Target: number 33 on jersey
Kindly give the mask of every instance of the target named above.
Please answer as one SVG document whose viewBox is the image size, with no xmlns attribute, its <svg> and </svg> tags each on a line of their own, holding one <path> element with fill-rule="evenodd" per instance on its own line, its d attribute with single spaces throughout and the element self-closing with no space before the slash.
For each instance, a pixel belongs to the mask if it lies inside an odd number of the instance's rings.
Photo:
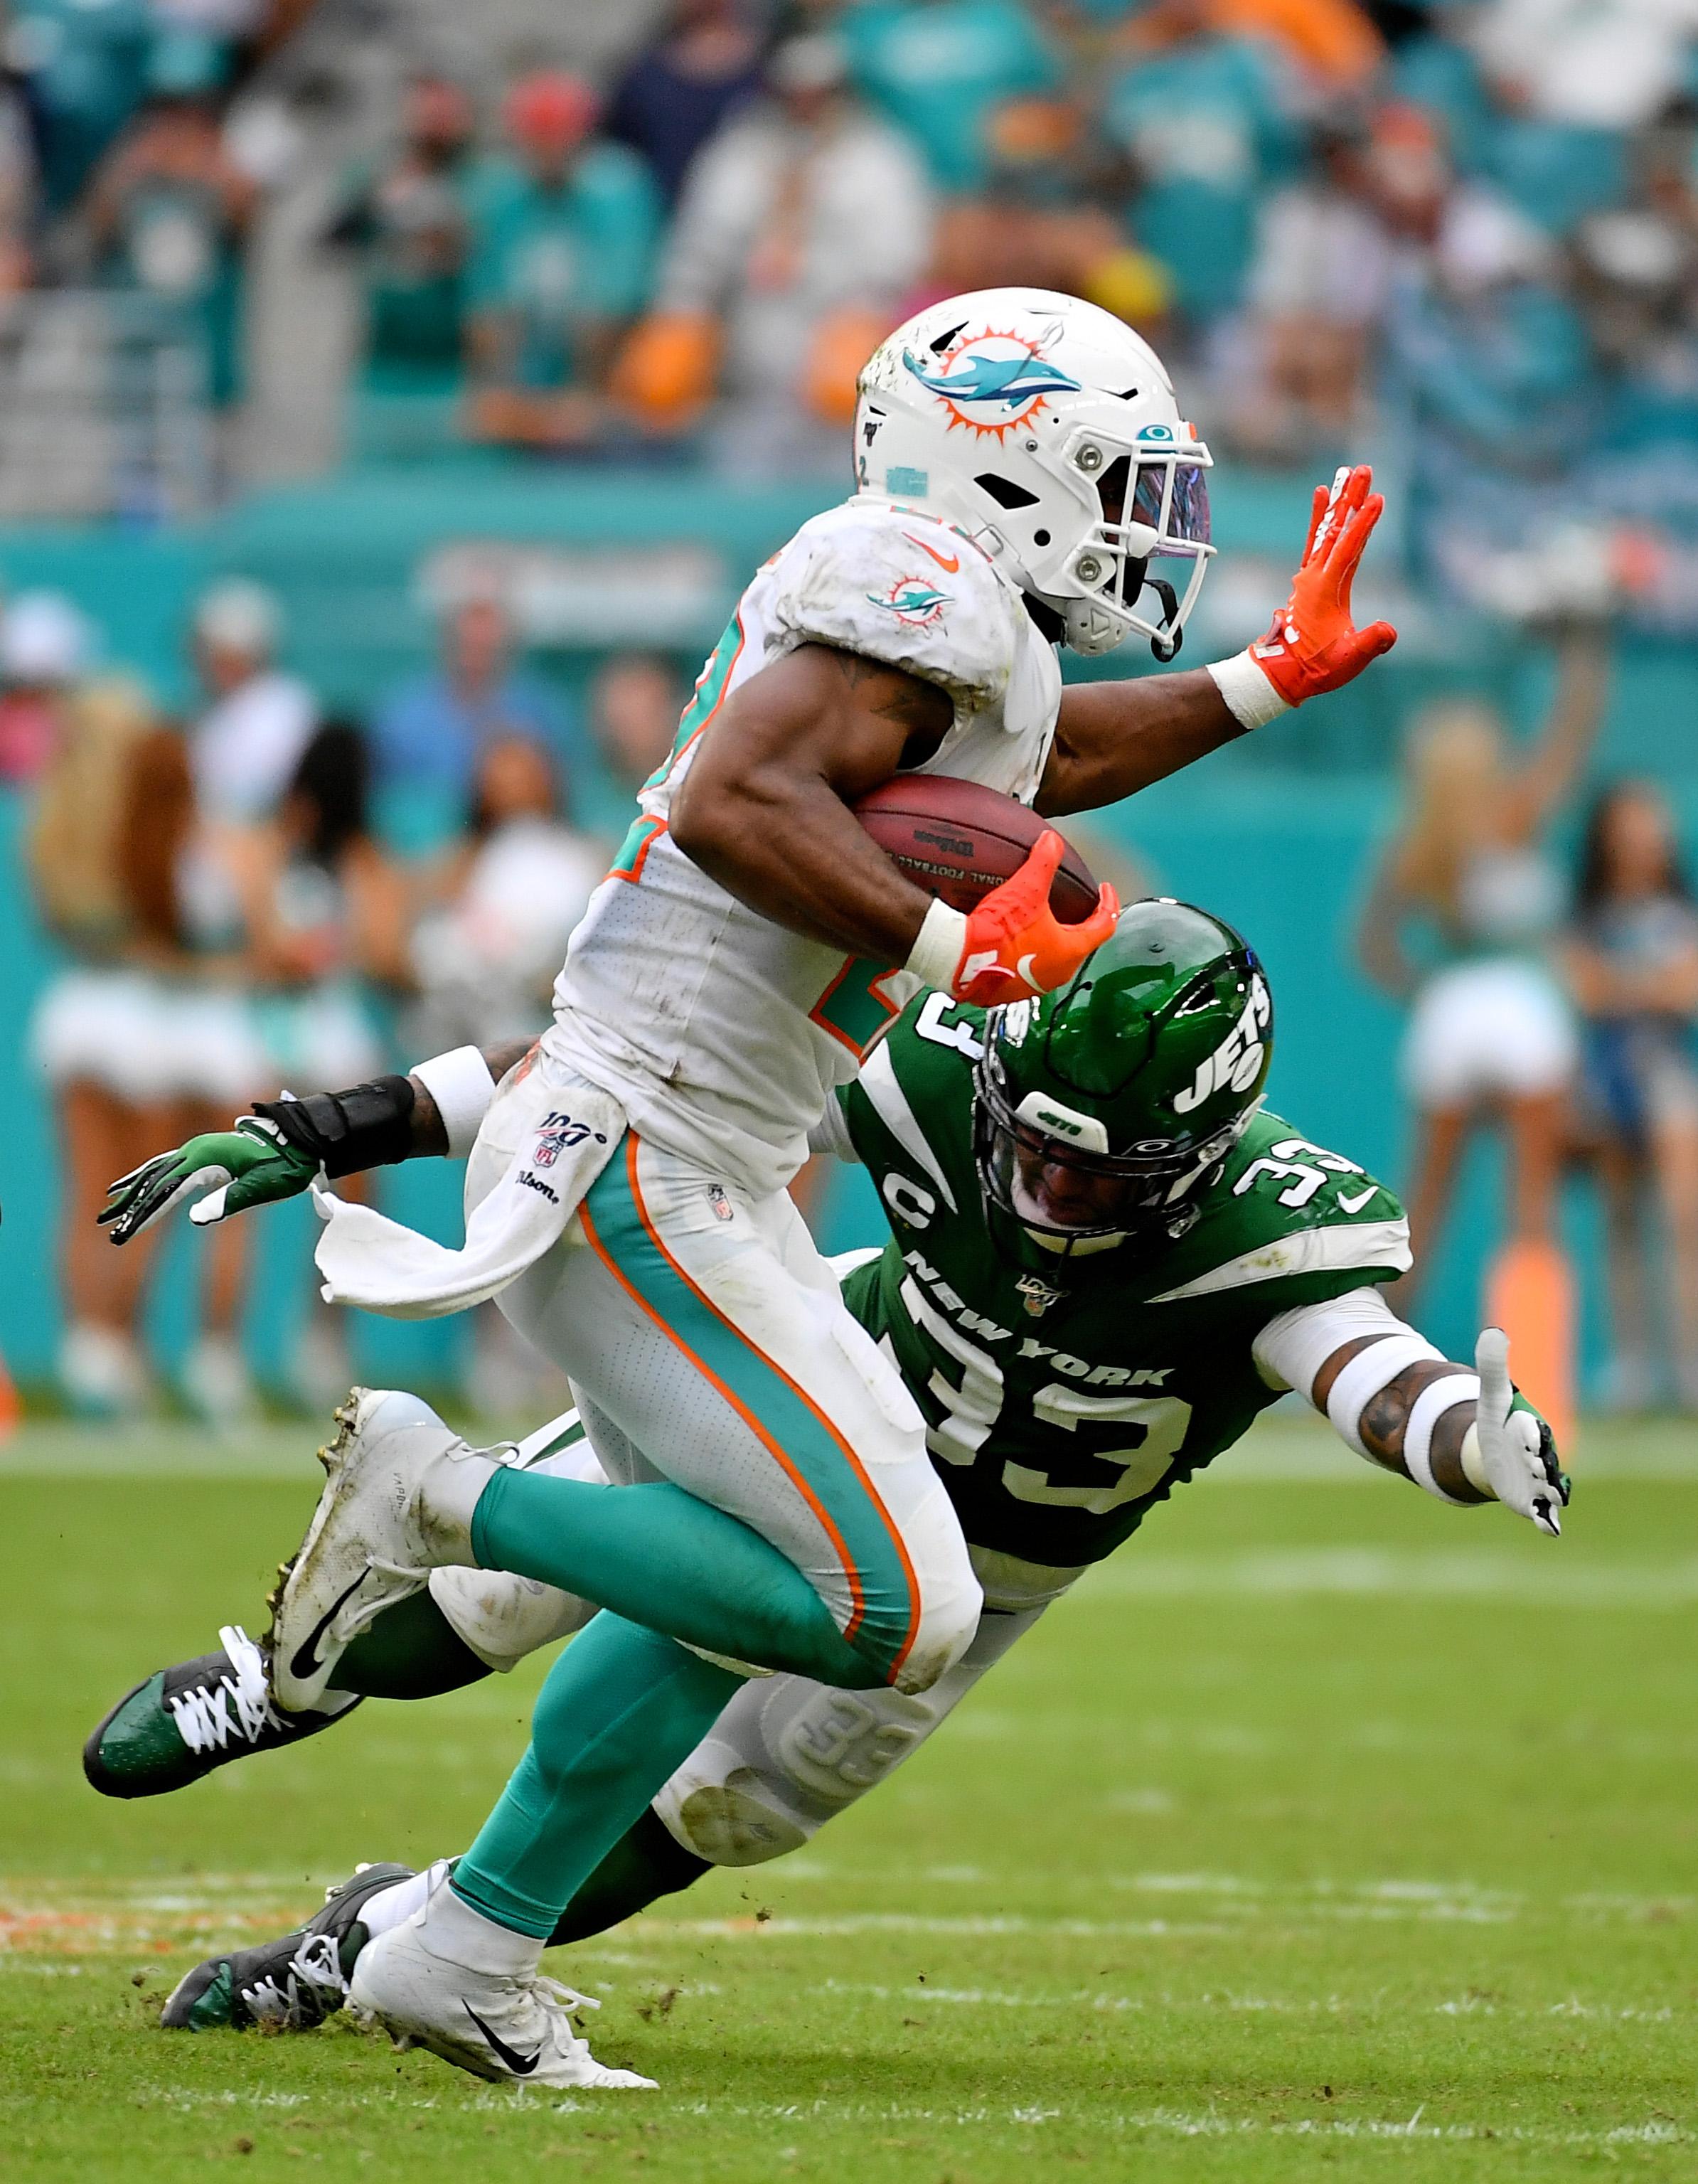
<svg viewBox="0 0 1698 2184">
<path fill-rule="evenodd" d="M 894 1240 L 845 1285 L 855 1313 L 893 1353 L 926 1416 L 931 1451 L 973 1546 L 1058 1569 L 1075 1569 L 1105 1557 L 1137 1528 L 1148 1507 L 1234 1442 L 1279 1391 L 1261 1378 L 1252 1353 L 1256 1334 L 1279 1313 L 1395 1278 L 1410 1265 L 1406 1224 L 1399 1202 L 1356 1164 L 1310 1142 L 1275 1115 L 1258 1113 L 1229 1154 L 1194 1223 L 1178 1240 L 1124 1245 L 1050 1267 L 1035 1247 L 1016 1265 L 996 1248 L 973 1160 L 973 1078 L 984 1013 L 933 993 L 908 1007 L 843 1095 L 837 1148 L 862 1160 L 882 1195 Z"/>
</svg>

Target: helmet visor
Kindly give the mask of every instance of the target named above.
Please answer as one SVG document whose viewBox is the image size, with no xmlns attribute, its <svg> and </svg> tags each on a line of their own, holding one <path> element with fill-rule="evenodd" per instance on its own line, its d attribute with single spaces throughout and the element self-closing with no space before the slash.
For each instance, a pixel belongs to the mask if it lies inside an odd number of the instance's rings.
<svg viewBox="0 0 1698 2184">
<path fill-rule="evenodd" d="M 1234 1122 L 1200 1144 L 1154 1140 L 1116 1155 L 1086 1150 L 1039 1128 L 1015 1112 L 1009 1102 L 994 1056 L 988 1055 L 977 1072 L 975 1133 L 982 1184 L 991 1199 L 1028 1230 L 1065 1240 L 1127 1234 L 1158 1224 L 1182 1207 L 1188 1188 L 1225 1156 L 1243 1126 Z"/>
<path fill-rule="evenodd" d="M 1109 601 L 1131 627 L 1151 637 L 1170 657 L 1196 599 L 1205 567 L 1213 553 L 1205 462 L 1181 460 L 1177 454 L 1153 454 L 1143 448 L 1115 454 L 1096 480 L 1101 514 L 1085 554 L 1074 561 L 1075 574 Z"/>
<path fill-rule="evenodd" d="M 1211 543 L 1211 513 L 1205 471 L 1196 465 L 1168 461 L 1140 462 L 1128 515 L 1130 521 L 1146 525 L 1158 533 L 1157 554 Z"/>
</svg>

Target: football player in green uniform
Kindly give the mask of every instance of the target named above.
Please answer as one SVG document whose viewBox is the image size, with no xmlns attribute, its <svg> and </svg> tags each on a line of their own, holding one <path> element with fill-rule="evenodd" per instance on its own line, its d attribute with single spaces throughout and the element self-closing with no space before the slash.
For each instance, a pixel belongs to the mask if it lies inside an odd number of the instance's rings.
<svg viewBox="0 0 1698 2184">
<path fill-rule="evenodd" d="M 1379 1292 L 1411 1264 L 1402 1208 L 1361 1166 L 1311 1141 L 1261 1106 L 1272 1046 L 1272 1000 L 1258 961 L 1233 930 L 1194 907 L 1155 900 L 1129 905 L 1114 937 L 1056 994 L 985 1012 L 932 992 L 902 1012 L 828 1121 L 821 1147 L 864 1162 L 879 1190 L 891 1237 L 838 1264 L 854 1315 L 893 1355 L 925 1417 L 933 1459 L 960 1516 L 987 1602 L 977 1636 L 961 1661 L 923 1694 L 833 1690 L 795 1675 L 753 1679 L 573 1900 L 554 1939 L 582 1939 L 719 1864 L 751 1864 L 796 1847 L 906 1758 L 1055 1598 L 1135 1532 L 1149 1509 L 1240 1438 L 1257 1413 L 1293 1388 L 1321 1409 L 1356 1451 L 1456 1505 L 1498 1500 L 1554 1536 L 1568 1496 L 1548 1426 L 1510 1384 L 1506 1339 L 1486 1329 L 1471 1372 L 1397 1320 Z M 355 1636 L 338 1663 L 333 1704 L 305 1718 L 276 1708 L 263 1651 L 231 1627 L 220 1652 L 154 1674 L 122 1699 L 89 1740 L 84 1763 L 95 1787 L 125 1797 L 175 1787 L 235 1758 L 319 1731 L 365 1696 L 423 1697 L 490 1673 L 581 1627 L 594 1609 L 534 1569 L 511 1575 L 454 1567 L 418 1571 L 418 1589 Z M 303 1930 L 195 1968 L 166 2004 L 167 2025 L 312 2025 L 354 1992 L 362 1949 L 409 1923 L 448 1869 L 443 1861 L 419 1875 L 395 1866 L 363 1868 Z M 272 1135 L 255 1127 L 163 1156 L 148 1187 L 162 1205 L 208 1172 L 243 1204 L 304 1188 L 336 1125 L 271 1108 Z M 515 1465 L 598 1478 L 593 1451 L 571 1413 L 513 1451 Z M 392 1407 L 396 1431 L 452 1434 L 410 1396 L 359 1394 L 344 1419 L 371 1430 L 374 1405 Z M 443 1149 L 422 1080 L 410 1128 L 418 1150 Z M 358 1163 L 357 1126 L 336 1158 L 340 1173 Z"/>
</svg>

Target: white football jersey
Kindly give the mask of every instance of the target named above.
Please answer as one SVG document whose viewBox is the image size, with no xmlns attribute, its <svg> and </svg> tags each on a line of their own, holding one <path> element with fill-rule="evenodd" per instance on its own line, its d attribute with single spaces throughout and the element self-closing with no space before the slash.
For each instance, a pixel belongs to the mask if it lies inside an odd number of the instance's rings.
<svg viewBox="0 0 1698 2184">
<path fill-rule="evenodd" d="M 938 751 L 919 771 L 973 780 L 1029 803 L 1036 794 L 1053 738 L 1061 688 L 1057 657 L 1027 615 L 1021 593 L 963 532 L 885 499 L 860 495 L 813 519 L 757 573 L 702 672 L 670 757 L 640 792 L 638 817 L 573 937 L 556 989 L 549 1047 L 622 1101 L 637 1133 L 761 1191 L 782 1188 L 806 1157 L 806 1139 L 835 1086 L 854 1076 L 865 1046 L 915 991 L 913 977 L 796 935 L 746 906 L 680 852 L 667 830 L 673 796 L 730 694 L 765 666 L 810 640 L 867 655 L 938 685 L 954 701 L 954 721 Z"/>
</svg>

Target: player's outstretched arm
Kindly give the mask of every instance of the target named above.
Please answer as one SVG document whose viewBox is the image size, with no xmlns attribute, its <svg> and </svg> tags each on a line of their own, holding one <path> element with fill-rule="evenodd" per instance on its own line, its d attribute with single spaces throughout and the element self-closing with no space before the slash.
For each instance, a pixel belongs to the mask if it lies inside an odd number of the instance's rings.
<svg viewBox="0 0 1698 2184">
<path fill-rule="evenodd" d="M 1558 1536 L 1569 1490 L 1550 1425 L 1514 1387 L 1508 1371 L 1508 1340 L 1500 1329 L 1487 1328 L 1478 1340 L 1474 1370 L 1445 1358 L 1434 1346 L 1394 1316 L 1377 1290 L 1366 1290 L 1281 1314 L 1257 1338 L 1255 1354 L 1264 1378 L 1305 1394 L 1355 1451 L 1449 1502 L 1465 1506 L 1498 1500 L 1550 1536 Z"/>
<path fill-rule="evenodd" d="M 420 1064 L 410 1075 L 384 1078 L 339 1092 L 259 1103 L 227 1131 L 203 1134 L 151 1159 L 113 1183 L 97 1219 L 120 1246 L 185 1202 L 192 1222 L 201 1226 L 304 1192 L 320 1173 L 331 1178 L 415 1157 L 465 1153 L 469 1148 L 496 1084 L 528 1051 L 532 1041 L 509 1039 L 482 1050 L 465 1048 Z"/>
<path fill-rule="evenodd" d="M 900 769 L 919 765 L 938 748 L 954 718 L 951 701 L 939 688 L 896 668 L 831 647 L 809 644 L 764 669 L 734 693 L 680 784 L 669 822 L 677 848 L 737 898 L 777 924 L 871 961 L 909 967 L 930 984 L 980 1004 L 1015 1000 L 1061 983 L 1113 929 L 1119 904 L 1106 887 L 1092 916 L 1063 926 L 1049 911 L 1049 887 L 1065 845 L 1052 832 L 1039 838 L 1025 866 L 966 914 L 928 896 L 899 869 L 862 828 L 850 807 Z"/>
<path fill-rule="evenodd" d="M 1109 804 L 1150 785 L 1303 702 L 1344 686 L 1395 643 L 1396 632 L 1383 621 L 1357 630 L 1350 605 L 1354 576 L 1384 505 L 1367 465 L 1339 470 L 1330 486 L 1315 488 L 1308 535 L 1289 596 L 1263 638 L 1232 659 L 1185 674 L 1072 686 L 1064 693 L 1055 741 L 1037 802 L 1038 811 L 1053 816 Z"/>
</svg>

